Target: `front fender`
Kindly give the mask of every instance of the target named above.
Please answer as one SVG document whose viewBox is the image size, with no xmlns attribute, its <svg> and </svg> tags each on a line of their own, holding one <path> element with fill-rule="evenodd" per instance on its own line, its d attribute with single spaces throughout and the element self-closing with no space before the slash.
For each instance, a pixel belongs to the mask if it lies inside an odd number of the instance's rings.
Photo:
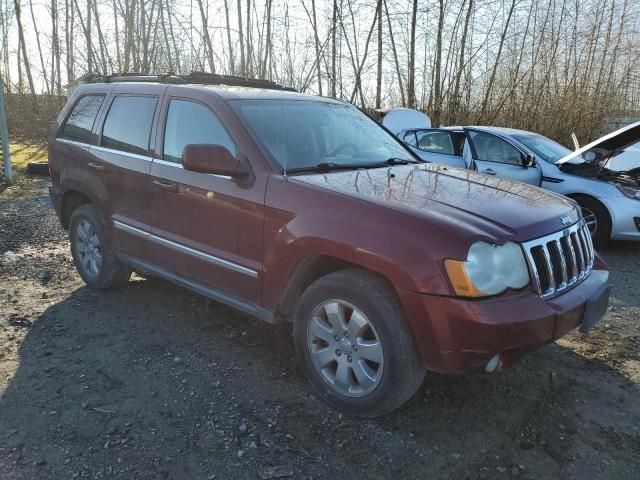
<svg viewBox="0 0 640 480">
<path fill-rule="evenodd" d="M 450 235 L 438 225 L 373 204 L 350 198 L 347 203 L 342 195 L 289 182 L 286 188 L 280 189 L 279 181 L 270 183 L 267 195 L 265 218 L 263 281 L 263 307 L 274 311 L 293 271 L 304 258 L 312 256 L 327 256 L 368 269 L 381 275 L 391 282 L 395 287 L 410 291 L 440 295 L 451 295 L 451 290 L 444 270 L 442 250 L 446 249 L 452 257 L 466 255 L 466 240 Z"/>
</svg>

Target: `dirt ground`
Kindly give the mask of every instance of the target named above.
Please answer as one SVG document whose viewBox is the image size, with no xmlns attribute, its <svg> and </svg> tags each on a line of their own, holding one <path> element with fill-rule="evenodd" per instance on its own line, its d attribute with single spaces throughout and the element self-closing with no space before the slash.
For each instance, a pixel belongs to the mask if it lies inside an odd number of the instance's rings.
<svg viewBox="0 0 640 480">
<path fill-rule="evenodd" d="M 450 377 L 430 374 L 417 397 L 402 409 L 381 419 L 364 421 L 343 417 L 315 398 L 296 364 L 288 325 L 272 327 L 160 280 L 135 276 L 126 288 L 100 293 L 86 289 L 73 268 L 65 235 L 51 209 L 46 190 L 48 179 L 25 179 L 0 193 L 0 479 L 116 478 L 121 479 L 265 479 L 269 478 L 364 479 L 491 479 L 514 478 L 547 479 L 640 479 L 640 245 L 615 243 L 602 251 L 612 270 L 612 304 L 606 317 L 588 337 L 575 333 L 528 356 L 512 368 L 499 373 Z"/>
</svg>

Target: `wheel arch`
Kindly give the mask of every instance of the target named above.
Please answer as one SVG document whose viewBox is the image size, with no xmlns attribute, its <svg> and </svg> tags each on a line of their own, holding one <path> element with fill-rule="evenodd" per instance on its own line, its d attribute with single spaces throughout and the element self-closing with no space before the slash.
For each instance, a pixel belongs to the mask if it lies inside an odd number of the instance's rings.
<svg viewBox="0 0 640 480">
<path fill-rule="evenodd" d="M 279 299 L 276 310 L 276 316 L 281 320 L 292 322 L 295 309 L 299 299 L 307 288 L 318 279 L 331 273 L 343 270 L 352 269 L 359 269 L 370 273 L 378 277 L 382 280 L 389 286 L 391 291 L 396 292 L 392 282 L 384 275 L 365 266 L 337 257 L 324 254 L 315 254 L 305 256 L 298 261 L 292 270 L 288 277 Z M 398 297 L 399 304 L 402 303 Z"/>
<path fill-rule="evenodd" d="M 605 241 L 610 238 L 614 227 L 613 223 L 614 221 L 614 216 L 611 211 L 609 207 L 602 201 L 596 197 L 592 195 L 587 194 L 583 193 L 572 193 L 570 194 L 566 194 L 566 196 L 574 200 L 581 206 L 580 199 L 587 199 L 587 200 L 595 203 L 601 207 L 606 214 L 608 218 L 608 231 L 606 231 L 606 238 L 602 239 Z"/>
<path fill-rule="evenodd" d="M 60 218 L 63 228 L 68 229 L 70 221 L 73 211 L 82 205 L 93 203 L 91 199 L 85 194 L 77 190 L 70 189 L 65 191 L 62 198 L 60 214 Z"/>
<path fill-rule="evenodd" d="M 586 193 L 570 193 L 564 195 L 574 200 L 580 205 L 580 199 L 586 199 L 598 203 L 606 211 L 611 221 L 613 217 L 607 205 L 601 201 L 601 200 L 594 196 Z"/>
</svg>

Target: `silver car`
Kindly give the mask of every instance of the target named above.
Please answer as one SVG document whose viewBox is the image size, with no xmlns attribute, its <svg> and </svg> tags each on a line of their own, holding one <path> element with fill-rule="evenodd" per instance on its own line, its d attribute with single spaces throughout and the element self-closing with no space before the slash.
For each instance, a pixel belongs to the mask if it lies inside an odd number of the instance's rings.
<svg viewBox="0 0 640 480">
<path fill-rule="evenodd" d="M 396 117 L 394 133 L 409 145 L 414 153 L 425 161 L 448 164 L 455 167 L 471 169 L 487 174 L 500 176 L 542 187 L 567 196 L 579 202 L 595 243 L 601 244 L 609 239 L 640 240 L 640 158 L 635 166 L 627 160 L 623 171 L 610 168 L 615 158 L 640 140 L 640 122 L 621 129 L 583 147 L 574 152 L 552 140 L 536 133 L 508 128 L 486 127 L 413 128 L 407 122 L 401 129 Z"/>
</svg>

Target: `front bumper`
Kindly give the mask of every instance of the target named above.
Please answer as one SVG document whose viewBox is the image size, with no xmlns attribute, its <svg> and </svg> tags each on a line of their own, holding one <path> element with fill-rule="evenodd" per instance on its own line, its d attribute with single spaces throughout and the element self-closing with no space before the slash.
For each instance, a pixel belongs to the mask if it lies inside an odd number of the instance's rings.
<svg viewBox="0 0 640 480">
<path fill-rule="evenodd" d="M 599 294 L 608 283 L 609 272 L 605 270 L 593 270 L 587 279 L 569 291 L 546 301 L 529 291 L 487 300 L 469 300 L 399 291 L 400 296 L 425 364 L 429 369 L 443 373 L 462 373 L 482 367 L 497 354 L 501 354 L 502 365 L 511 363 L 525 353 L 560 338 L 581 324 L 588 300 Z"/>
</svg>

